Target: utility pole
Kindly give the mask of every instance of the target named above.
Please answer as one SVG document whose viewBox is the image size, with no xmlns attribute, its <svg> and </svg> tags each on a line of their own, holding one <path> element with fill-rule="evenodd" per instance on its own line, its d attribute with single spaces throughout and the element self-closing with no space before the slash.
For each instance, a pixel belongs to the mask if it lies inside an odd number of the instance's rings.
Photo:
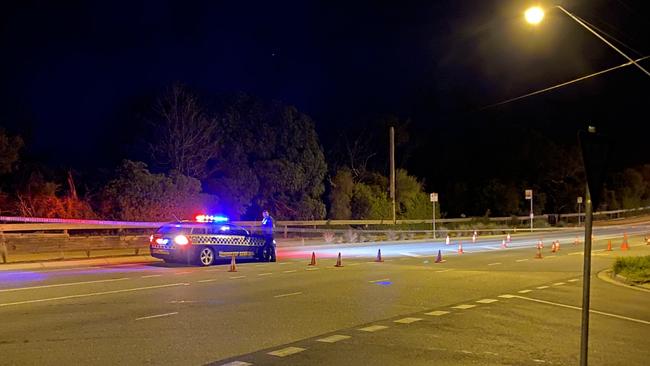
<svg viewBox="0 0 650 366">
<path fill-rule="evenodd" d="M 391 126 L 390 129 L 389 139 L 390 149 L 390 197 L 392 201 L 392 216 L 393 224 L 396 224 L 396 195 L 395 188 L 396 190 L 395 183 L 395 157 L 394 134 L 394 127 Z"/>
</svg>

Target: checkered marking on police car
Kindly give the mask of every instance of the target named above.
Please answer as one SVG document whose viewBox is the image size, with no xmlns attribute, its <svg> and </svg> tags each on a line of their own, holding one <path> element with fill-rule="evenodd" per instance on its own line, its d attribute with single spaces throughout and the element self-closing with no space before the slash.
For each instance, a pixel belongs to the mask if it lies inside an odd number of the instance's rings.
<svg viewBox="0 0 650 366">
<path fill-rule="evenodd" d="M 231 235 L 191 235 L 191 240 L 192 244 L 199 245 L 218 245 L 241 246 L 263 246 L 265 243 L 263 239 L 250 237 Z"/>
</svg>

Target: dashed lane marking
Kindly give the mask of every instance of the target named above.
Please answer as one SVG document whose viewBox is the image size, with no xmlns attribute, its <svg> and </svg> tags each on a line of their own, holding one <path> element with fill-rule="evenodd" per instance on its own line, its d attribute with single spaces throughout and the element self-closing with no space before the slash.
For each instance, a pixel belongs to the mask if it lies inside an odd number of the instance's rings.
<svg viewBox="0 0 650 366">
<path fill-rule="evenodd" d="M 374 326 L 370 326 L 366 327 L 357 329 L 357 330 L 367 332 L 373 332 L 385 329 L 389 328 L 387 327 L 389 326 L 376 325 L 372 325 Z"/>
<path fill-rule="evenodd" d="M 382 278 L 384 279 L 372 280 L 367 282 L 372 283 L 383 282 L 391 280 L 388 278 Z"/>
<path fill-rule="evenodd" d="M 183 271 L 174 273 L 176 275 L 181 275 L 193 273 L 190 271 Z"/>
<path fill-rule="evenodd" d="M 487 265 L 489 266 L 500 265 L 503 263 L 499 262 L 494 262 L 496 263 L 491 263 Z"/>
<path fill-rule="evenodd" d="M 163 275 L 159 274 L 155 274 L 157 275 L 151 275 L 141 276 L 141 278 L 149 278 L 160 277 Z"/>
<path fill-rule="evenodd" d="M 6 303 L 0 303 L 0 307 L 45 302 L 71 299 L 113 294 L 130 292 L 162 288 L 178 286 L 185 285 L 189 285 L 189 283 L 175 283 L 171 284 L 152 286 L 125 289 L 108 291 L 73 295 L 57 297 L 22 301 Z"/>
<path fill-rule="evenodd" d="M 572 252 L 567 255 L 581 255 L 584 253 L 582 252 Z"/>
<path fill-rule="evenodd" d="M 467 304 L 464 304 L 452 307 L 452 308 L 456 309 L 460 309 L 463 310 L 473 308 L 477 306 L 478 305 Z"/>
<path fill-rule="evenodd" d="M 568 282 L 575 282 L 579 281 L 579 279 L 569 279 Z"/>
<path fill-rule="evenodd" d="M 449 311 L 445 311 L 438 310 L 430 312 L 424 314 L 426 315 L 437 316 L 439 316 L 451 313 Z"/>
<path fill-rule="evenodd" d="M 522 290 L 518 291 L 518 293 L 522 293 L 522 294 L 524 293 L 528 293 L 533 291 L 529 289 L 524 289 L 526 290 Z"/>
<path fill-rule="evenodd" d="M 548 259 L 554 259 L 557 257 L 553 256 L 548 256 L 544 258 Z"/>
<path fill-rule="evenodd" d="M 251 366 L 254 364 L 250 363 L 241 361 L 234 361 L 226 364 L 220 365 L 223 366 Z"/>
<path fill-rule="evenodd" d="M 539 286 L 535 288 L 539 289 L 545 289 L 550 287 L 548 286 Z"/>
<path fill-rule="evenodd" d="M 520 259 L 516 260 L 516 262 L 522 262 L 530 260 L 528 259 Z"/>
<path fill-rule="evenodd" d="M 212 279 L 199 280 L 196 282 L 200 283 L 213 282 L 218 280 L 218 278 L 214 278 Z"/>
<path fill-rule="evenodd" d="M 589 312 L 592 313 L 624 320 L 626 320 L 643 324 L 650 325 L 650 321 L 632 318 L 615 314 L 603 312 L 601 311 L 590 309 Z M 545 304 L 550 305 L 562 307 L 577 310 L 582 310 L 582 308 L 580 307 L 547 301 L 528 297 L 520 296 L 513 296 L 516 298 Z"/>
<path fill-rule="evenodd" d="M 502 294 L 504 295 L 500 295 L 497 297 L 504 298 L 508 299 L 517 297 L 516 295 L 506 294 Z"/>
<path fill-rule="evenodd" d="M 357 263 L 352 263 L 346 264 L 349 266 L 356 266 L 361 264 L 363 263 L 361 263 L 355 262 Z"/>
<path fill-rule="evenodd" d="M 239 279 L 246 278 L 246 276 L 244 275 L 240 276 L 234 276 L 228 277 L 231 279 Z"/>
<path fill-rule="evenodd" d="M 30 290 L 48 288 L 68 286 L 81 285 L 87 284 L 102 283 L 120 281 L 129 279 L 127 276 L 122 278 L 108 279 L 102 280 L 98 280 L 78 282 L 67 283 L 47 285 L 36 286 L 28 287 L 16 288 L 0 289 L 0 293 L 5 292 L 21 291 L 26 290 Z"/>
<path fill-rule="evenodd" d="M 496 299 L 481 299 L 483 300 L 478 300 L 475 302 L 480 303 L 487 304 L 499 301 Z"/>
<path fill-rule="evenodd" d="M 553 286 L 561 286 L 566 284 L 563 282 L 557 282 L 559 283 L 554 283 Z"/>
<path fill-rule="evenodd" d="M 305 268 L 306 271 L 312 271 L 319 270 L 319 268 L 313 267 L 309 268 Z"/>
<path fill-rule="evenodd" d="M 316 340 L 319 342 L 328 343 L 334 343 L 343 340 L 351 338 L 350 336 L 344 335 L 334 335 L 327 337 Z"/>
<path fill-rule="evenodd" d="M 177 312 L 170 312 L 172 313 L 167 313 L 155 315 L 143 317 L 137 318 L 135 319 L 136 321 L 150 319 L 165 317 L 175 315 L 179 313 Z"/>
<path fill-rule="evenodd" d="M 291 263 L 288 262 L 281 262 L 277 264 L 281 265 L 286 265 Z"/>
<path fill-rule="evenodd" d="M 396 323 L 407 324 L 423 320 L 421 318 L 407 317 L 405 318 L 393 321 Z"/>
<path fill-rule="evenodd" d="M 280 357 L 284 357 L 301 352 L 306 350 L 305 348 L 295 347 L 288 347 L 286 348 L 270 352 L 267 354 L 274 356 Z"/>
<path fill-rule="evenodd" d="M 285 270 L 287 271 L 283 271 L 283 273 L 293 273 L 298 271 L 296 270 Z"/>
<path fill-rule="evenodd" d="M 274 274 L 272 273 L 262 273 L 258 274 L 258 276 L 266 276 Z"/>
<path fill-rule="evenodd" d="M 442 273 L 452 271 L 452 269 L 443 269 L 445 270 L 440 270 L 434 272 L 436 273 Z"/>
<path fill-rule="evenodd" d="M 273 297 L 278 298 L 292 296 L 299 295 L 303 293 L 301 292 L 296 292 L 292 293 L 278 295 L 276 295 Z"/>
</svg>

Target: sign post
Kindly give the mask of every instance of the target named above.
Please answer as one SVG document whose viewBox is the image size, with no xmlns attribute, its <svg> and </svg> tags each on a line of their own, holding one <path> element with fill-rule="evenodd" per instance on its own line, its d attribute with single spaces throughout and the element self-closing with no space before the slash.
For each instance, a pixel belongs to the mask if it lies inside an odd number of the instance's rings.
<svg viewBox="0 0 650 366">
<path fill-rule="evenodd" d="M 437 201 L 438 203 L 438 193 L 435 193 L 435 192 L 430 194 L 430 199 L 432 203 L 432 222 L 433 236 L 434 240 L 436 238 L 436 234 L 435 211 L 435 205 Z"/>
<path fill-rule="evenodd" d="M 581 225 L 581 205 L 583 202 L 583 197 L 579 196 L 578 198 L 577 196 L 578 212 L 578 227 L 582 226 Z"/>
<path fill-rule="evenodd" d="M 530 230 L 532 233 L 533 229 L 534 214 L 533 211 L 533 190 L 531 189 L 526 189 L 525 192 L 525 199 L 530 200 Z"/>
</svg>

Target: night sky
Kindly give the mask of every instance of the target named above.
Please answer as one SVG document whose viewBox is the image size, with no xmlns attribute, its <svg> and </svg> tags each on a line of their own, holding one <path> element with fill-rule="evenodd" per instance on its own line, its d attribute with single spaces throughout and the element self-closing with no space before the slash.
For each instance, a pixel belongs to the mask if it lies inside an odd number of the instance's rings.
<svg viewBox="0 0 650 366">
<path fill-rule="evenodd" d="M 340 133 L 380 115 L 393 114 L 404 120 L 410 119 L 420 148 L 442 146 L 462 149 L 467 145 L 503 144 L 499 132 L 515 124 L 536 129 L 563 144 L 574 144 L 577 130 L 593 123 L 624 146 L 615 155 L 618 166 L 650 162 L 648 115 L 650 78 L 632 66 L 552 92 L 484 110 L 488 105 L 624 63 L 625 59 L 556 9 L 548 12 L 544 24 L 531 28 L 521 17 L 528 3 L 520 1 L 350 1 L 346 2 L 278 1 L 181 1 L 159 0 L 141 2 L 87 1 L 16 1 L 2 4 L 0 38 L 0 125 L 25 137 L 31 155 L 54 165 L 83 167 L 109 165 L 122 158 L 123 144 L 138 143 L 130 129 L 148 103 L 173 82 L 181 82 L 205 96 L 241 91 L 290 104 L 314 118 L 326 151 Z M 640 1 L 564 0 L 561 5 L 623 43 L 616 45 L 634 58 L 650 54 L 649 16 Z M 409 169 L 426 176 L 428 156 L 408 162 Z M 650 70 L 650 59 L 642 64 Z"/>
</svg>

